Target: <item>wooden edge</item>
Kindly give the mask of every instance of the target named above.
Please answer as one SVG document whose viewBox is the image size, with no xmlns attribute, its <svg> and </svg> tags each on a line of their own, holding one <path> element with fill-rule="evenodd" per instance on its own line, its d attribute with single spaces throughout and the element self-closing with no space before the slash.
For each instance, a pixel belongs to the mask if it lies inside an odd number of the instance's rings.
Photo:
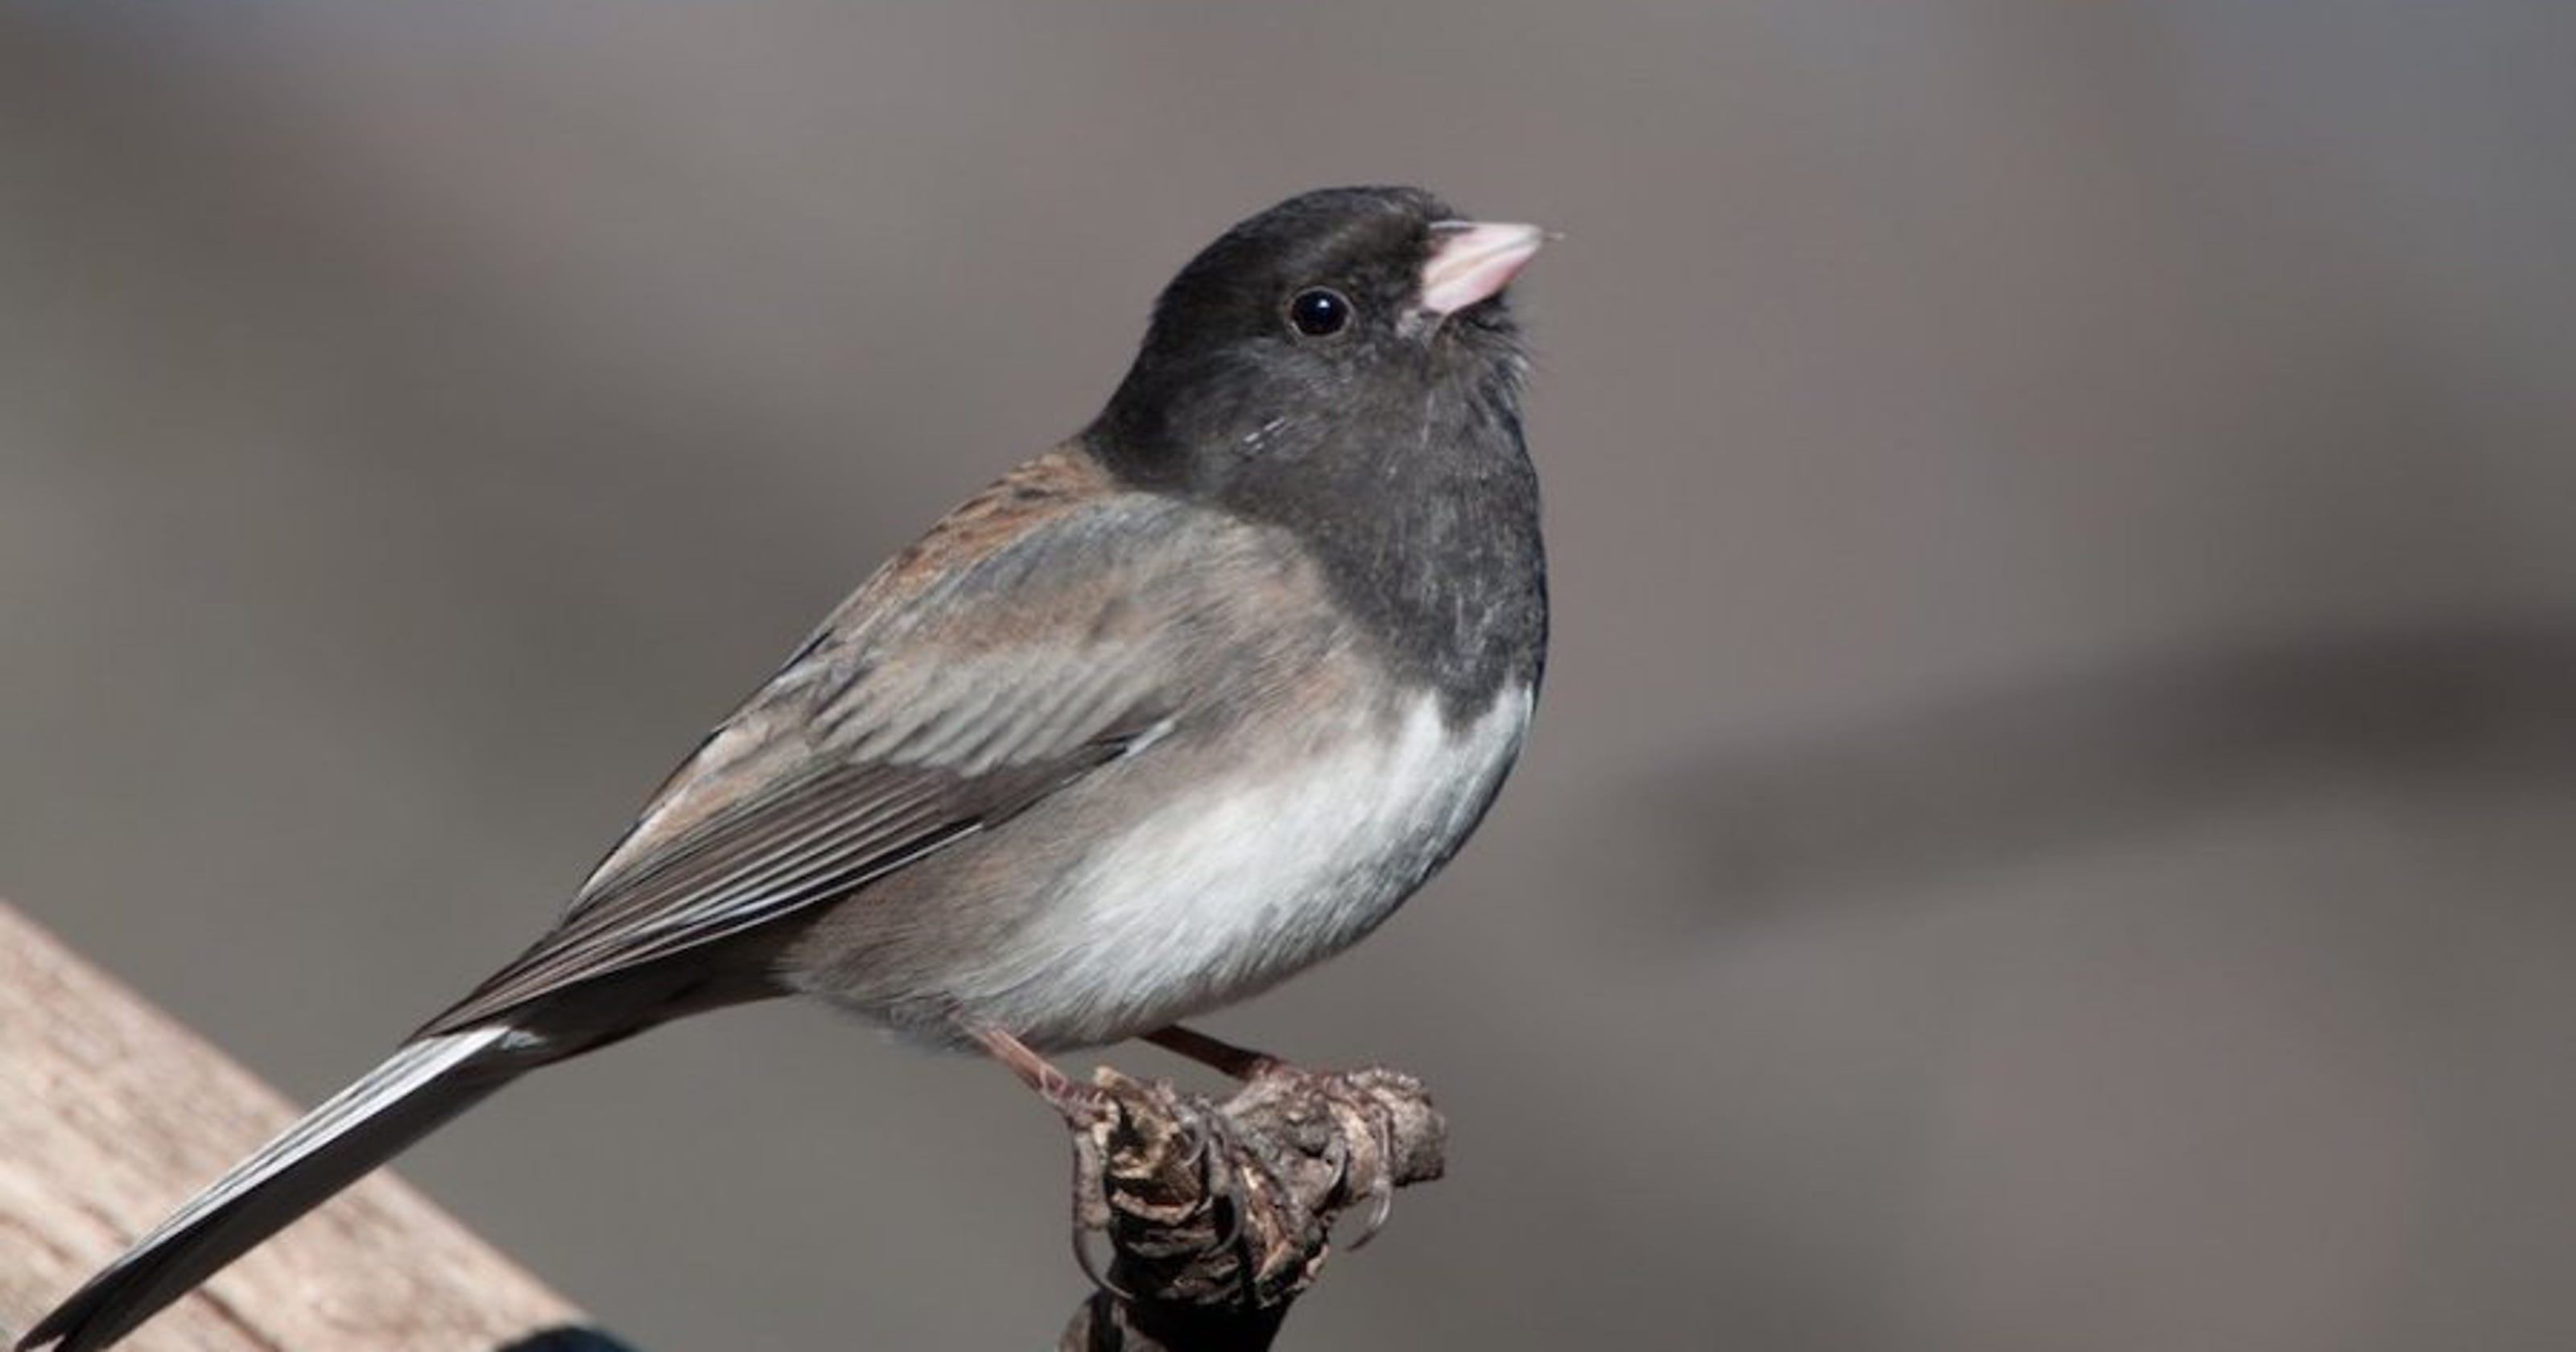
<svg viewBox="0 0 2576 1352">
<path fill-rule="evenodd" d="M 295 1108 L 219 1051 L 0 902 L 0 1348 L 177 1205 L 292 1119 Z M 138 1352 L 579 1352 L 607 1352 L 621 1345 L 584 1327 L 581 1311 L 467 1231 L 407 1184 L 381 1170 L 292 1226 L 136 1331 L 121 1347 Z"/>
</svg>

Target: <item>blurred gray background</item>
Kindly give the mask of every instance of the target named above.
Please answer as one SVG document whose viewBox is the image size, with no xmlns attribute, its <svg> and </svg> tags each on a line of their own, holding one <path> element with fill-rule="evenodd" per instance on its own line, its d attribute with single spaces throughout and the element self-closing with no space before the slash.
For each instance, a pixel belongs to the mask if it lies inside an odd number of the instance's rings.
<svg viewBox="0 0 2576 1352">
<path fill-rule="evenodd" d="M 1399 921 L 1351 956 L 1212 1026 L 1320 1064 L 1387 1061 L 1425 1074 L 1455 1114 L 1454 1169 L 1299 1310 L 1293 1346 L 1879 1349 L 2563 1349 L 2576 1345 L 2576 383 L 2576 11 L 2559 2 L 1771 3 L 1715 5 L 18 4 L 0 12 L 0 891 L 299 1097 L 322 1095 L 532 936 L 669 764 L 878 559 L 950 502 L 1087 419 L 1125 364 L 1153 289 L 1223 224 L 1307 185 L 1399 179 L 1566 232 L 1520 289 L 1540 355 L 1529 425 L 1547 485 L 1560 637 L 1530 755 L 1478 841 Z M 408 1174 L 648 1350 L 1039 1345 L 1071 1308 L 1059 1133 L 1003 1073 L 910 1053 L 820 1011 L 777 1007 L 701 1019 L 529 1081 L 410 1156 Z"/>
</svg>

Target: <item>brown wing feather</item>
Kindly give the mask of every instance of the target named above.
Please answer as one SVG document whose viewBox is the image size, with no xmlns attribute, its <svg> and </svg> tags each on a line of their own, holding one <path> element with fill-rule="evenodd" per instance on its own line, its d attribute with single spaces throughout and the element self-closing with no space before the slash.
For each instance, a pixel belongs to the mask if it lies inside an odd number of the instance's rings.
<svg viewBox="0 0 2576 1352">
<path fill-rule="evenodd" d="M 421 1030 L 422 1035 L 450 1032 L 485 1022 L 561 989 L 717 942 L 843 896 L 968 834 L 998 824 L 1081 774 L 1121 754 L 1123 738 L 1106 736 L 1075 754 L 972 778 L 872 765 L 846 767 L 788 786 L 743 811 L 703 822 L 619 886 L 595 896 L 527 951 Z"/>
<path fill-rule="evenodd" d="M 991 827 L 1124 752 L 1177 702 L 1171 672 L 1114 575 L 1140 516 L 1170 510 L 1168 503 L 1115 493 L 1099 469 L 1076 451 L 1060 450 L 1023 466 L 957 509 L 870 579 L 785 666 L 678 769 L 598 869 L 555 929 L 422 1030 L 425 1035 L 473 1026 L 572 986 L 726 939 L 841 897 L 972 832 Z"/>
</svg>

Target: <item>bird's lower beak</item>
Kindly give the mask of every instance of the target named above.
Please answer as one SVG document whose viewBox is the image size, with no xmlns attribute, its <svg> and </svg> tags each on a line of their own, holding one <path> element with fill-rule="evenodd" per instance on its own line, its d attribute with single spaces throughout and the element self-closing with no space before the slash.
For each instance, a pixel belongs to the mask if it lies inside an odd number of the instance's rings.
<svg viewBox="0 0 2576 1352">
<path fill-rule="evenodd" d="M 1420 294 L 1422 309 L 1444 317 L 1499 293 L 1542 246 L 1546 233 L 1536 225 L 1445 220 L 1432 226 L 1433 248 L 1421 272 Z"/>
</svg>

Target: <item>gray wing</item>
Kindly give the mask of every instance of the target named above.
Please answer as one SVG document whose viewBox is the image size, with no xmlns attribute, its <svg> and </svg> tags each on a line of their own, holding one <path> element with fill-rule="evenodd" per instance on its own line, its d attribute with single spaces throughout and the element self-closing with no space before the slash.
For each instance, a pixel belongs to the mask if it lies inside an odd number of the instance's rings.
<svg viewBox="0 0 2576 1352">
<path fill-rule="evenodd" d="M 422 1030 L 423 1036 L 473 1027 L 564 989 L 721 941 L 842 897 L 973 832 L 989 829 L 1110 761 L 1143 749 L 1200 694 L 1194 650 L 1204 646 L 1204 611 L 1226 604 L 1208 561 L 1262 549 L 1243 527 L 1164 499 L 1118 493 L 1032 507 L 1039 519 L 997 523 L 987 496 L 969 504 L 855 595 L 785 668 L 678 769 L 551 933 Z"/>
</svg>

